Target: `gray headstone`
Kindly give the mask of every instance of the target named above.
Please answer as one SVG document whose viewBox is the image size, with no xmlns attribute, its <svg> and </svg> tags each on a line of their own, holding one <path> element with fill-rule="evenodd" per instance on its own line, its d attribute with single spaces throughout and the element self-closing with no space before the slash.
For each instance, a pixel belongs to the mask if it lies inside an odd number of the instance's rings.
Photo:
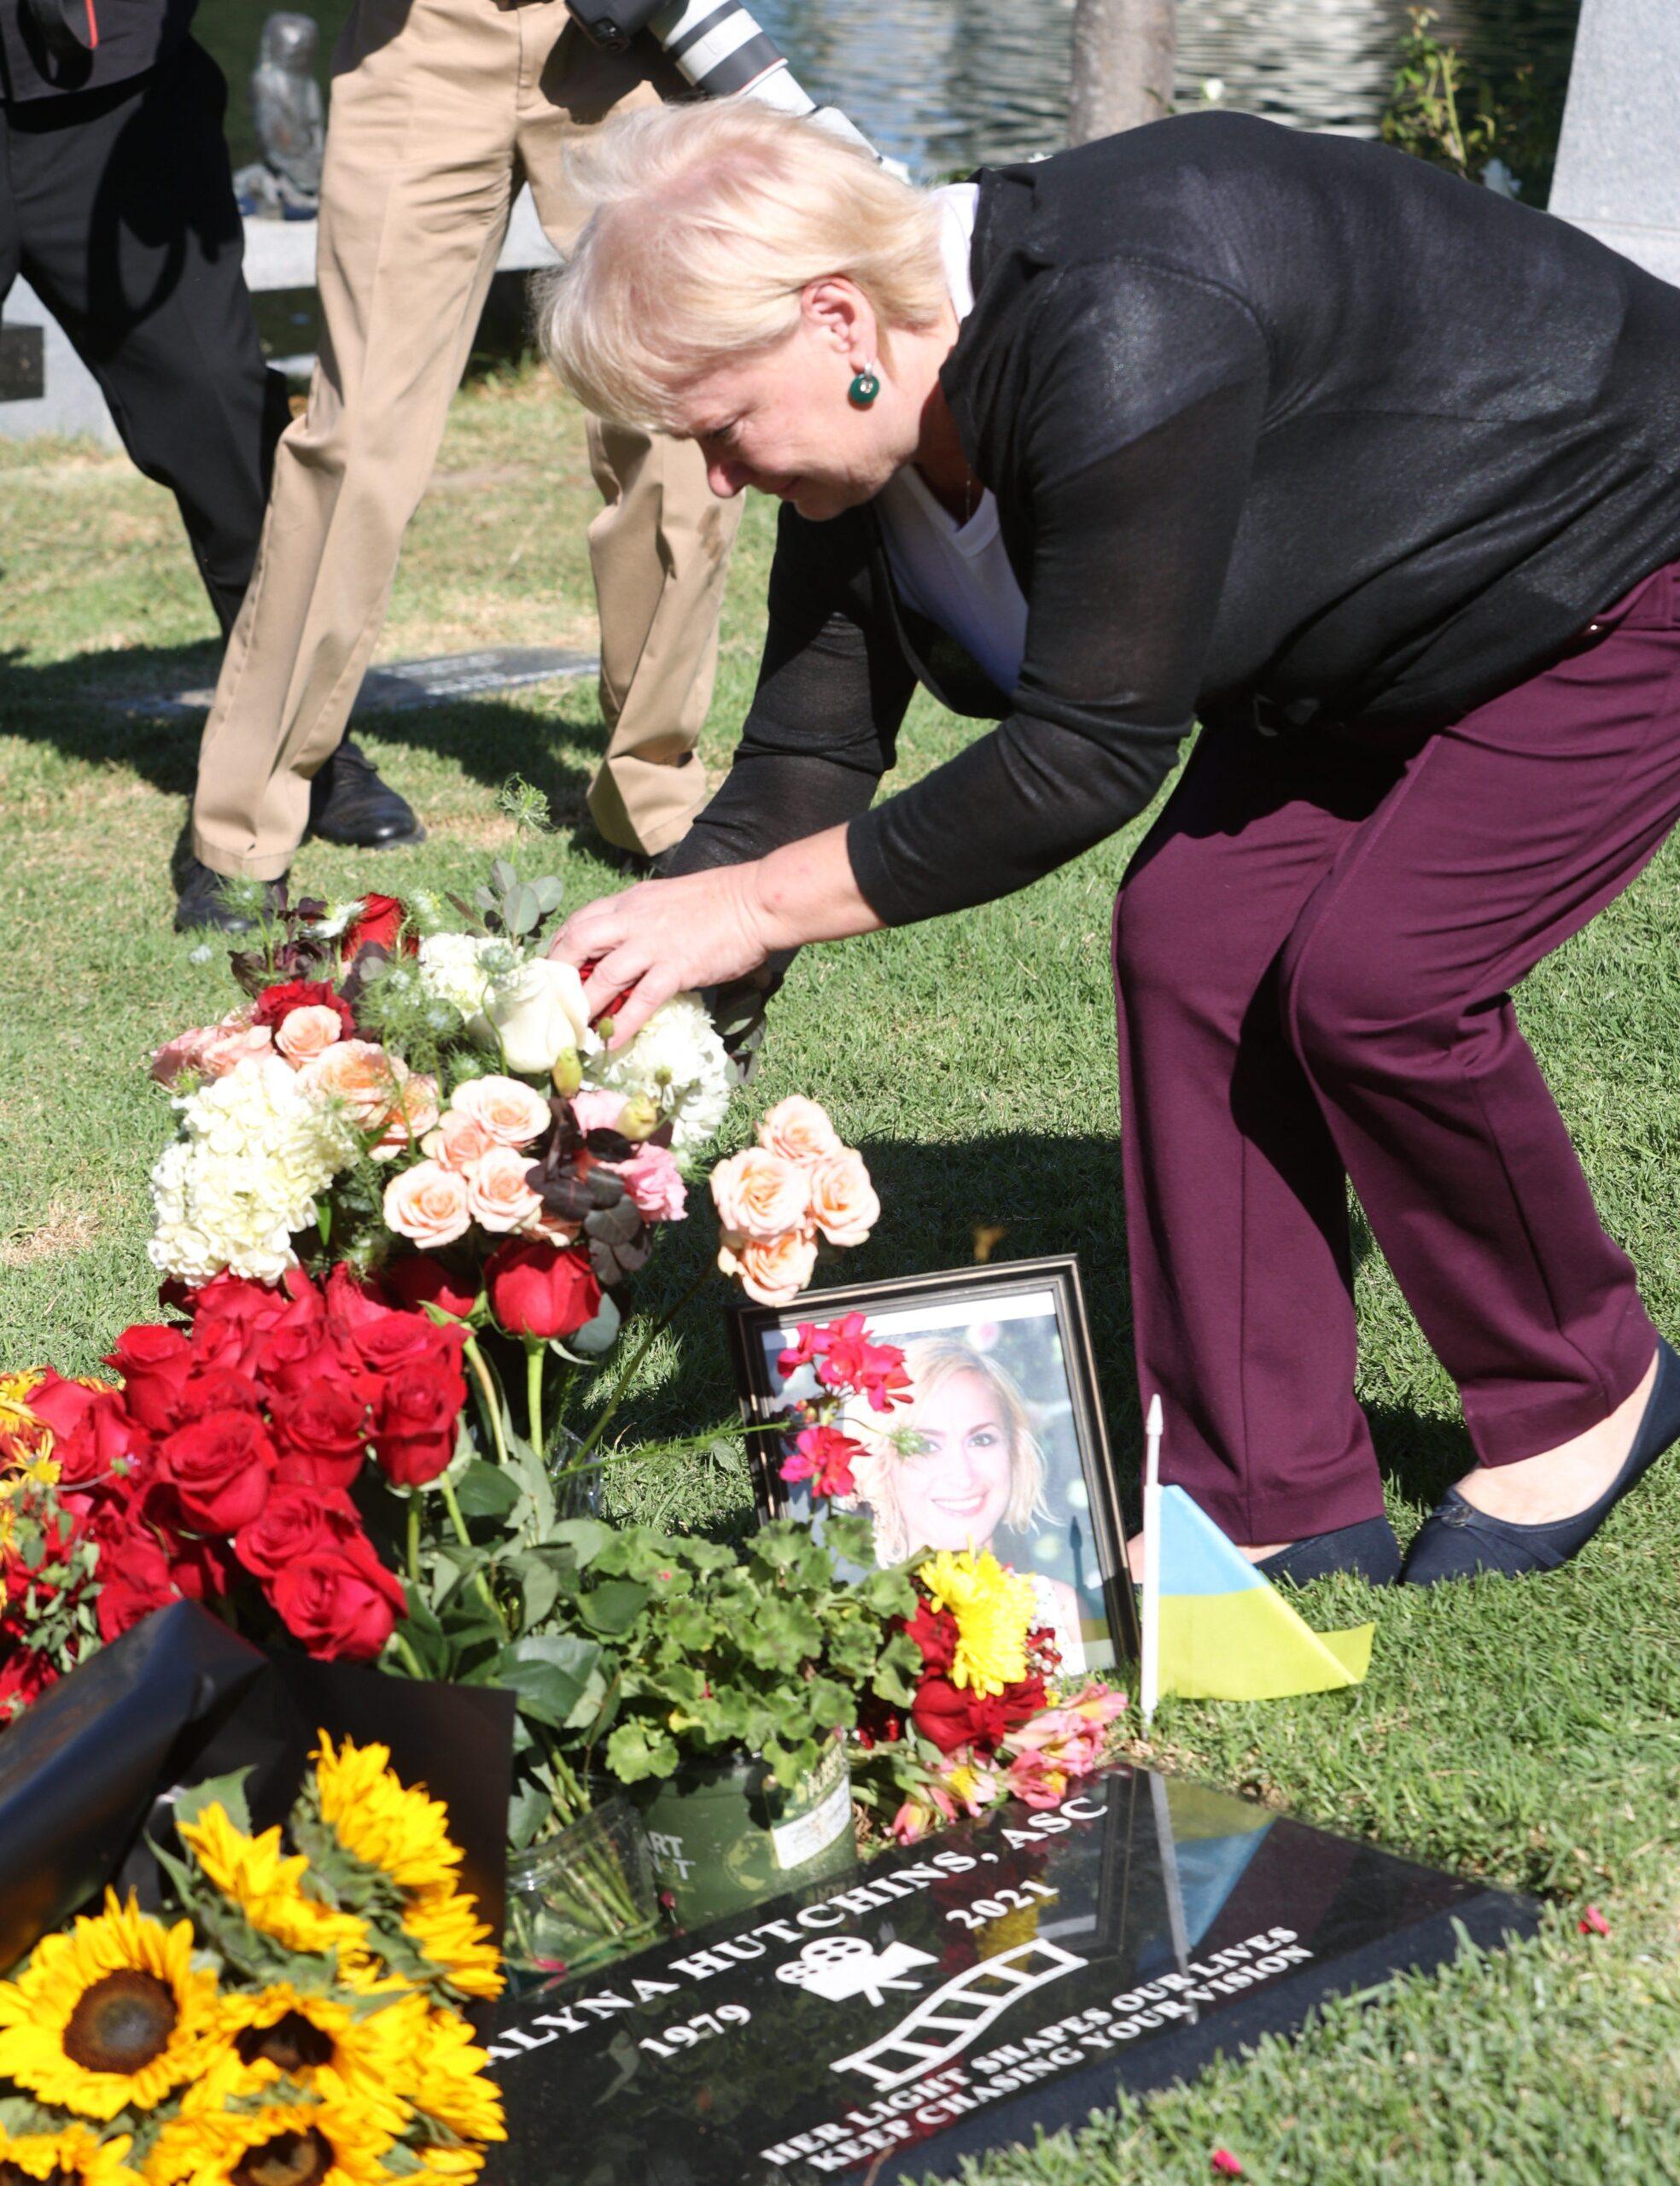
<svg viewBox="0 0 1680 2186">
<path fill-rule="evenodd" d="M 1680 8 L 1674 0 L 1584 0 L 1549 208 L 1665 279 L 1680 284 Z"/>
</svg>

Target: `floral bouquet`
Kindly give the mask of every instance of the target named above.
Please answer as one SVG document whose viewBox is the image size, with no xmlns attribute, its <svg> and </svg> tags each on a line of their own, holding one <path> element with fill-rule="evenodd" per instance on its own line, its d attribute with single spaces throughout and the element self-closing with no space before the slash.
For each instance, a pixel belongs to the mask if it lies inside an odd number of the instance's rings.
<svg viewBox="0 0 1680 2186">
<path fill-rule="evenodd" d="M 458 1879 L 461 1861 L 443 1805 L 396 1778 L 380 1745 L 335 1746 L 324 1733 L 288 1825 L 253 1834 L 238 1778 L 203 1784 L 175 1801 L 179 1851 L 157 1850 L 171 1902 L 161 1920 L 108 1891 L 102 1909 L 43 1938 L 0 1990 L 0 2176 L 51 2186 L 366 2186 L 418 2176 L 469 2183 L 481 2168 L 486 2144 L 505 2137 L 500 2099 L 460 2007 L 500 1993 L 499 1957 Z"/>
</svg>

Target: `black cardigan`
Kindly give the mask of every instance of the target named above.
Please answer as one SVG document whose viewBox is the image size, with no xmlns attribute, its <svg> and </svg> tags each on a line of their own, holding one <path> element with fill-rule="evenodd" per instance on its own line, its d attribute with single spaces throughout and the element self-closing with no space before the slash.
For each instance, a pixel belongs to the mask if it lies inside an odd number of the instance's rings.
<svg viewBox="0 0 1680 2186">
<path fill-rule="evenodd" d="M 1003 541 L 1030 606 L 1025 657 L 1014 691 L 998 694 L 955 645 L 895 600 L 872 509 L 816 523 L 782 512 L 761 679 L 731 774 L 671 862 L 675 871 L 736 861 L 843 820 L 860 890 L 890 925 L 946 912 L 1020 888 L 1115 831 L 1149 802 L 1196 715 L 1214 730 L 1234 712 L 1424 733 L 1539 669 L 1601 609 L 1680 549 L 1680 294 L 1566 225 L 1382 148 L 1228 114 L 1169 120 L 1031 165 L 983 173 L 971 258 L 976 300 L 942 378 L 970 463 L 997 497 Z M 867 810 L 917 679 L 957 710 L 999 716 L 1001 725 L 913 786 Z"/>
</svg>

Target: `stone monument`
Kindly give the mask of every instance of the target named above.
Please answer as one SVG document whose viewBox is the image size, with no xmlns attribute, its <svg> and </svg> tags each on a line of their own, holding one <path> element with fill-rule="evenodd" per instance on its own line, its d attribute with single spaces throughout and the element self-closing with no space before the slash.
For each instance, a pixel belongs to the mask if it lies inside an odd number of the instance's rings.
<svg viewBox="0 0 1680 2186">
<path fill-rule="evenodd" d="M 259 57 L 250 85 L 253 117 L 261 153 L 260 160 L 240 170 L 235 178 L 236 192 L 243 214 L 273 219 L 313 219 L 318 213 L 324 139 L 324 108 L 320 90 L 313 73 L 319 36 L 313 17 L 300 13 L 277 12 L 265 18 L 260 35 Z"/>
<path fill-rule="evenodd" d="M 1680 284 L 1680 8 L 1674 0 L 1583 0 L 1549 209 L 1665 279 Z"/>
</svg>

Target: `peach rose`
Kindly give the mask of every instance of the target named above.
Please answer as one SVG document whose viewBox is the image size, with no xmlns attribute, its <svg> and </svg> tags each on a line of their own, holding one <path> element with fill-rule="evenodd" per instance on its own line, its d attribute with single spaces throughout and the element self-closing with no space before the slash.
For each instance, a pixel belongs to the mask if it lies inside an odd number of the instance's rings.
<svg viewBox="0 0 1680 2186">
<path fill-rule="evenodd" d="M 309 1062 L 341 1039 L 343 1026 L 339 1012 L 319 1005 L 305 1005 L 289 1011 L 274 1035 L 274 1043 L 279 1052 L 296 1067 Z"/>
<path fill-rule="evenodd" d="M 802 1166 L 844 1149 L 837 1130 L 821 1105 L 806 1096 L 796 1095 L 785 1098 L 764 1114 L 758 1126 L 757 1141 L 761 1147 Z"/>
<path fill-rule="evenodd" d="M 566 1220 L 548 1213 L 540 1206 L 537 1213 L 521 1225 L 520 1235 L 546 1241 L 559 1248 L 569 1245 L 581 1234 L 581 1223 Z"/>
<path fill-rule="evenodd" d="M 423 1153 L 464 1175 L 496 1143 L 476 1116 L 452 1105 L 444 1113 L 440 1123 L 422 1141 Z"/>
<path fill-rule="evenodd" d="M 605 1089 L 585 1088 L 571 1096 L 571 1104 L 578 1127 L 585 1135 L 595 1129 L 616 1129 L 626 1104 L 626 1096 L 620 1093 Z"/>
<path fill-rule="evenodd" d="M 352 1119 L 365 1131 L 382 1132 L 399 1098 L 401 1084 L 408 1074 L 406 1066 L 375 1043 L 355 1039 L 335 1043 L 300 1069 L 299 1077 L 324 1098 L 341 1103 Z"/>
<path fill-rule="evenodd" d="M 383 1194 L 383 1216 L 387 1227 L 424 1249 L 439 1249 L 464 1235 L 471 1222 L 467 1180 L 434 1160 L 424 1160 L 389 1179 Z"/>
<path fill-rule="evenodd" d="M 811 1217 L 824 1236 L 836 1246 L 852 1246 L 864 1243 L 880 1214 L 880 1205 L 862 1156 L 855 1150 L 844 1149 L 814 1163 L 808 1172 Z"/>
<path fill-rule="evenodd" d="M 758 1302 L 775 1308 L 788 1305 L 807 1287 L 814 1269 L 817 1242 L 811 1229 L 801 1227 L 769 1238 L 747 1236 L 738 1231 L 726 1230 L 718 1257 L 718 1266 L 724 1274 L 737 1276 L 747 1295 Z"/>
<path fill-rule="evenodd" d="M 465 1180 L 472 1216 L 487 1230 L 501 1233 L 519 1230 L 540 1211 L 540 1201 L 525 1178 L 533 1164 L 528 1154 L 506 1145 L 494 1145 L 474 1166 Z"/>
<path fill-rule="evenodd" d="M 417 1146 L 439 1122 L 438 1087 L 434 1078 L 417 1072 L 402 1081 L 396 1102 L 382 1138 L 370 1150 L 374 1160 L 386 1161 Z"/>
<path fill-rule="evenodd" d="M 717 1165 L 711 1175 L 710 1187 L 722 1228 L 766 1241 L 802 1227 L 807 1220 L 808 1201 L 807 1172 L 791 1160 L 755 1146 L 733 1154 Z"/>
<path fill-rule="evenodd" d="M 530 1085 L 508 1076 L 491 1074 L 468 1082 L 454 1093 L 451 1108 L 477 1119 L 492 1143 L 506 1147 L 525 1146 L 541 1134 L 551 1120 L 547 1100 Z"/>
</svg>

